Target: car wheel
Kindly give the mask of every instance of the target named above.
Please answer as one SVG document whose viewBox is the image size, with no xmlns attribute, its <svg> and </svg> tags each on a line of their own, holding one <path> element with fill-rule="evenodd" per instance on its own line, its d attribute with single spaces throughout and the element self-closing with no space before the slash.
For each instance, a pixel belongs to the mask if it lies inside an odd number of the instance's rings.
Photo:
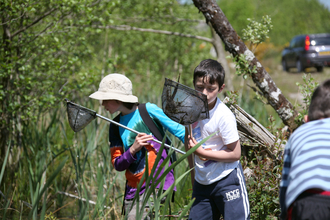
<svg viewBox="0 0 330 220">
<path fill-rule="evenodd" d="M 323 66 L 318 66 L 316 67 L 317 71 L 318 72 L 322 72 L 323 70 Z"/>
<path fill-rule="evenodd" d="M 297 60 L 296 63 L 297 72 L 299 73 L 303 71 L 304 69 L 302 64 L 300 60 Z"/>
<path fill-rule="evenodd" d="M 287 71 L 288 73 L 289 69 L 289 67 L 288 69 L 287 64 L 285 60 L 282 60 L 282 65 L 283 71 Z"/>
</svg>

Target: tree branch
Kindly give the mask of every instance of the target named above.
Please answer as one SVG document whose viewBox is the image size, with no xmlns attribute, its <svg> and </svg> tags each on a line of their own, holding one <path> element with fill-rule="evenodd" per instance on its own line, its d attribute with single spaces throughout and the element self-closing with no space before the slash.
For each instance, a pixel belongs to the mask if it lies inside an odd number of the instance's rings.
<svg viewBox="0 0 330 220">
<path fill-rule="evenodd" d="M 126 25 L 117 25 L 99 26 L 94 25 L 91 27 L 95 28 L 104 29 L 112 29 L 124 31 L 136 31 L 145 32 L 156 33 L 160 34 L 171 35 L 189 38 L 192 38 L 205 41 L 208 42 L 213 43 L 213 39 L 205 37 L 192 35 L 188 34 L 178 33 L 180 32 L 175 32 L 160 30 L 149 29 L 134 27 Z"/>
<path fill-rule="evenodd" d="M 14 37 L 20 33 L 23 32 L 29 28 L 36 24 L 43 19 L 58 9 L 60 7 L 56 7 L 51 10 L 45 13 L 40 17 L 35 19 L 32 23 L 26 26 L 25 26 L 19 30 L 17 30 L 14 34 L 13 33 L 11 37 Z"/>
<path fill-rule="evenodd" d="M 132 17 L 125 19 L 118 17 L 114 18 L 117 20 L 128 22 L 139 22 L 143 21 L 154 22 L 160 23 L 159 20 L 160 18 L 162 24 L 175 24 L 179 22 L 183 22 L 198 23 L 205 23 L 205 20 L 190 19 L 173 17 L 174 16 L 168 15 L 166 15 L 162 17 L 152 17 L 148 18 L 140 17 Z M 166 20 L 164 19 L 168 19 L 168 22 L 164 22 L 161 20 Z"/>
<path fill-rule="evenodd" d="M 11 20 L 9 20 L 3 23 L 0 23 L 0 26 L 2 26 L 10 23 L 19 19 L 25 15 L 25 12 L 20 16 Z"/>
<path fill-rule="evenodd" d="M 35 35 L 33 39 L 25 43 L 28 44 L 34 41 L 35 40 L 41 35 L 48 29 L 52 26 L 53 26 L 53 23 L 51 23 L 47 25 L 40 33 Z"/>
</svg>

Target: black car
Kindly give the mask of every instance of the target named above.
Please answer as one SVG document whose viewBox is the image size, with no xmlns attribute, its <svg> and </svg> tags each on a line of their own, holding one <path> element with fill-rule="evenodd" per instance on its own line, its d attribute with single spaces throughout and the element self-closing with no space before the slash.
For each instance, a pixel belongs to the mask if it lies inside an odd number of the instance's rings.
<svg viewBox="0 0 330 220">
<path fill-rule="evenodd" d="M 301 72 L 305 70 L 305 68 L 311 67 L 315 67 L 318 72 L 322 72 L 324 66 L 330 66 L 330 36 L 329 32 L 324 34 L 320 34 L 300 35 L 294 37 L 290 42 L 290 46 L 286 48 L 282 51 L 282 65 L 284 71 L 289 71 L 290 68 L 297 68 L 297 72 Z"/>
</svg>

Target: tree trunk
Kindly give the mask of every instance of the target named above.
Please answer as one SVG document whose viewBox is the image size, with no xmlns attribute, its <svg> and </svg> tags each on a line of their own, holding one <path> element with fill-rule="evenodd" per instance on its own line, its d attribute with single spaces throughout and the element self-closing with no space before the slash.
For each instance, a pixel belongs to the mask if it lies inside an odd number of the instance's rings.
<svg viewBox="0 0 330 220">
<path fill-rule="evenodd" d="M 242 54 L 250 63 L 250 68 L 256 67 L 256 72 L 251 74 L 251 78 L 258 87 L 268 101 L 268 102 L 275 110 L 285 125 L 287 125 L 291 131 L 297 128 L 298 124 L 294 121 L 298 113 L 294 110 L 293 106 L 284 96 L 279 88 L 278 89 L 273 80 L 254 55 L 246 46 L 237 34 L 220 8 L 214 0 L 193 0 L 194 4 L 204 15 L 206 22 L 209 22 L 225 44 L 225 49 L 231 53 L 235 58 Z"/>
</svg>

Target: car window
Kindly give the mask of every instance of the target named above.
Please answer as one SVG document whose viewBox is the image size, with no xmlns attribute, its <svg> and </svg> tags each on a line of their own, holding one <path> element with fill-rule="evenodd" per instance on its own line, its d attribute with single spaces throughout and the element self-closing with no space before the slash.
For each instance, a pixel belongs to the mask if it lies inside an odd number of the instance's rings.
<svg viewBox="0 0 330 220">
<path fill-rule="evenodd" d="M 296 43 L 296 38 L 293 38 L 290 43 L 290 47 L 293 48 L 295 47 Z"/>
<path fill-rule="evenodd" d="M 305 37 L 299 37 L 296 44 L 296 47 L 304 47 L 305 43 Z"/>
<path fill-rule="evenodd" d="M 325 37 L 321 38 L 315 38 L 311 40 L 311 46 L 315 46 L 326 45 L 330 45 L 330 37 Z"/>
</svg>

